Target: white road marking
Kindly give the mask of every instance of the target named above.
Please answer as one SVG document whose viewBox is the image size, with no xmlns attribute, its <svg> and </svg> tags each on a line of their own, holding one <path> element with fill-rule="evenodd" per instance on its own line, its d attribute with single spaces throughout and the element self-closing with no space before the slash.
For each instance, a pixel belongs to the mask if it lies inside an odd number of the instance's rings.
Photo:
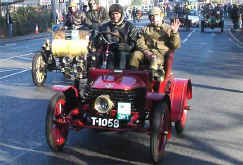
<svg viewBox="0 0 243 165">
<path fill-rule="evenodd" d="M 183 44 L 188 41 L 188 38 L 185 38 L 182 42 Z"/>
<path fill-rule="evenodd" d="M 5 46 L 16 46 L 18 44 L 14 43 L 9 43 L 11 44 L 5 44 Z"/>
<path fill-rule="evenodd" d="M 16 58 L 25 60 L 32 61 L 32 57 L 16 57 Z"/>
<path fill-rule="evenodd" d="M 14 73 L 6 75 L 2 77 L 0 77 L 0 80 L 5 79 L 9 77 L 23 73 L 28 71 L 32 69 L 23 69 L 25 70 Z"/>
<path fill-rule="evenodd" d="M 0 69 L 0 73 L 3 72 L 7 72 L 19 70 L 19 68 L 13 68 L 11 69 Z"/>
<path fill-rule="evenodd" d="M 72 155 L 71 155 L 64 153 L 59 153 L 57 154 L 53 152 L 48 152 L 37 150 L 39 148 L 44 145 L 42 144 L 38 145 L 34 147 L 28 147 L 30 148 L 23 147 L 12 145 L 7 144 L 3 143 L 0 143 L 1 148 L 2 147 L 5 147 L 11 149 L 15 151 L 19 151 L 20 154 L 18 154 L 14 157 L 9 160 L 9 158 L 5 163 L 6 165 L 9 164 L 14 164 L 15 160 L 16 161 L 28 153 L 34 153 L 41 154 L 48 157 L 54 157 L 60 159 L 67 160 L 65 161 L 70 161 L 70 164 L 80 164 L 87 165 L 87 163 Z"/>
<path fill-rule="evenodd" d="M 33 54 L 34 53 L 29 53 L 22 55 L 14 56 L 7 58 L 3 58 L 5 59 L 0 60 L 0 63 L 12 60 L 14 58 L 20 57 L 29 56 Z"/>
<path fill-rule="evenodd" d="M 195 28 L 193 31 L 188 34 L 186 38 L 182 41 L 182 44 L 185 44 L 192 35 L 192 32 L 193 34 L 196 30 Z"/>
<path fill-rule="evenodd" d="M 229 41 L 230 41 L 239 48 L 243 48 L 243 46 L 240 45 L 234 41 L 230 38 L 229 37 Z"/>
</svg>

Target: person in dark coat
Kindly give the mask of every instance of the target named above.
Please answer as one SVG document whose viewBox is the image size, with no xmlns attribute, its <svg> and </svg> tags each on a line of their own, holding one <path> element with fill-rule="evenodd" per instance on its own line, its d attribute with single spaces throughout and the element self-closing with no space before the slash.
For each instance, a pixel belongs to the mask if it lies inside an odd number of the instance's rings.
<svg viewBox="0 0 243 165">
<path fill-rule="evenodd" d="M 240 17 L 240 11 L 239 7 L 235 4 L 234 4 L 232 9 L 231 12 L 230 16 L 232 20 L 233 24 L 233 28 L 236 29 L 240 28 L 239 27 Z"/>
<path fill-rule="evenodd" d="M 137 27 L 125 19 L 123 8 L 121 5 L 117 4 L 112 4 L 109 9 L 109 13 L 110 21 L 104 24 L 99 28 L 99 32 L 111 32 L 121 37 L 118 38 L 110 34 L 106 34 L 104 35 L 105 39 L 111 43 L 117 43 L 112 46 L 113 57 L 110 58 L 113 62 L 109 67 L 111 68 L 126 69 L 131 52 L 134 51 L 136 44 L 136 39 L 137 41 L 139 31 Z M 101 52 L 100 51 L 105 49 L 103 41 L 98 39 L 97 41 L 95 38 L 96 42 L 94 45 L 95 45 L 97 52 Z"/>
</svg>

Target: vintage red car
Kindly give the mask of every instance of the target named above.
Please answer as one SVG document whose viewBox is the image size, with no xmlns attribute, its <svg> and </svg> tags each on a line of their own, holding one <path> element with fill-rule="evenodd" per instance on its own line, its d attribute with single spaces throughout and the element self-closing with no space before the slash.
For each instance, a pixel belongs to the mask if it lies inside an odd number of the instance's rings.
<svg viewBox="0 0 243 165">
<path fill-rule="evenodd" d="M 121 70 L 102 68 L 89 68 L 86 90 L 86 98 L 80 93 L 79 80 L 75 80 L 74 86 L 63 86 L 59 85 L 53 86 L 53 90 L 59 92 L 51 98 L 48 108 L 46 118 L 46 136 L 49 147 L 54 151 L 61 151 L 67 139 L 68 135 L 70 129 L 79 130 L 83 128 L 90 128 L 117 131 L 134 131 L 150 135 L 150 149 L 153 162 L 158 162 L 163 158 L 167 141 L 170 139 L 172 130 L 172 123 L 175 123 L 176 133 L 181 134 L 185 128 L 187 113 L 191 108 L 188 104 L 188 100 L 192 98 L 192 89 L 191 80 L 179 78 L 175 78 L 171 72 L 174 52 L 170 51 L 166 59 L 166 71 L 164 81 L 159 82 L 159 87 L 157 91 L 154 90 L 154 86 L 157 82 L 151 79 L 150 71 L 145 70 L 141 71 Z M 109 55 L 109 43 L 103 56 Z M 148 128 L 145 123 L 150 123 Z"/>
</svg>

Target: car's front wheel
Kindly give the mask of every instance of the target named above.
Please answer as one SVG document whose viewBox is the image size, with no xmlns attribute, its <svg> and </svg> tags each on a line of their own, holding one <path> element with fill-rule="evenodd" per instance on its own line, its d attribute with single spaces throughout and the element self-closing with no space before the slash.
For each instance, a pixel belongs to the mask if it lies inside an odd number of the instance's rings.
<svg viewBox="0 0 243 165">
<path fill-rule="evenodd" d="M 53 151 L 57 152 L 62 150 L 67 140 L 69 129 L 68 125 L 64 123 L 65 119 L 64 120 L 62 116 L 63 116 L 64 106 L 66 102 L 66 101 L 65 97 L 63 93 L 58 93 L 52 97 L 49 103 L 47 111 L 46 120 L 46 139 L 49 146 Z"/>
<path fill-rule="evenodd" d="M 163 102 L 161 102 L 157 104 L 153 112 L 151 120 L 151 127 L 150 144 L 150 148 L 153 162 L 157 163 L 158 162 L 164 158 L 165 153 L 165 149 L 167 142 L 168 133 L 169 129 L 169 116 L 170 112 L 167 103 Z"/>
</svg>

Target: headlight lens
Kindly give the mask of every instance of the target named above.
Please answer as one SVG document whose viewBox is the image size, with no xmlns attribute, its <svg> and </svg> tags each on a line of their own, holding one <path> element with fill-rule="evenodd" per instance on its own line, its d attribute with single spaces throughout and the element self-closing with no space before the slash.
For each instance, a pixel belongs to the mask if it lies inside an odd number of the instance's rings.
<svg viewBox="0 0 243 165">
<path fill-rule="evenodd" d="M 81 62 L 83 59 L 83 57 L 81 56 L 76 56 L 75 59 L 77 62 Z"/>
<path fill-rule="evenodd" d="M 63 63 L 66 64 L 70 64 L 72 61 L 72 59 L 68 57 L 63 57 Z"/>
<path fill-rule="evenodd" d="M 111 100 L 109 95 L 102 95 L 98 97 L 97 97 L 94 104 L 94 109 L 100 113 L 107 113 L 113 108 L 114 104 Z"/>
</svg>

